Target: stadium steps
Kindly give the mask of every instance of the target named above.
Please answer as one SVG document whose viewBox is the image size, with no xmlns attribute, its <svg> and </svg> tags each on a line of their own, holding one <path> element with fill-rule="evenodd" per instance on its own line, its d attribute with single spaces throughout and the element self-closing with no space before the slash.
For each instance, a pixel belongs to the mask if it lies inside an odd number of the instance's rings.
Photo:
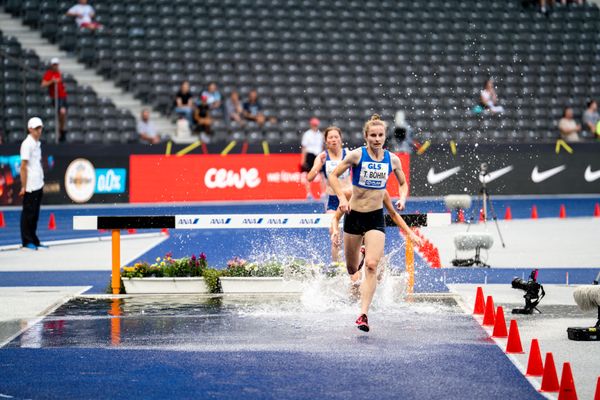
<svg viewBox="0 0 600 400">
<path fill-rule="evenodd" d="M 34 50 L 42 60 L 48 62 L 54 57 L 59 57 L 61 61 L 60 67 L 62 72 L 72 75 L 79 84 L 89 86 L 101 97 L 109 98 L 119 108 L 128 110 L 138 119 L 142 109 L 147 108 L 152 110 L 151 106 L 142 102 L 115 85 L 112 81 L 106 80 L 94 71 L 79 63 L 75 57 L 59 49 L 57 45 L 52 44 L 40 35 L 39 31 L 32 30 L 4 11 L 0 11 L 0 25 L 5 35 L 15 37 L 20 43 L 23 48 Z M 152 111 L 151 118 L 160 133 L 174 136 L 175 126 L 171 120 L 159 113 Z"/>
</svg>

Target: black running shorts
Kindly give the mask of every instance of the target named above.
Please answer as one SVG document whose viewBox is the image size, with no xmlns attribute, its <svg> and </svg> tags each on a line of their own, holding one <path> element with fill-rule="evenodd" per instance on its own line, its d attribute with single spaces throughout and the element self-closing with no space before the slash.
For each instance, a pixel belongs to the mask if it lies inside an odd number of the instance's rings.
<svg viewBox="0 0 600 400">
<path fill-rule="evenodd" d="M 345 218 L 344 225 L 344 232 L 349 234 L 362 235 L 371 230 L 378 230 L 385 233 L 385 223 L 383 209 L 380 209 L 368 212 L 360 212 L 352 210 L 350 212 Z"/>
</svg>

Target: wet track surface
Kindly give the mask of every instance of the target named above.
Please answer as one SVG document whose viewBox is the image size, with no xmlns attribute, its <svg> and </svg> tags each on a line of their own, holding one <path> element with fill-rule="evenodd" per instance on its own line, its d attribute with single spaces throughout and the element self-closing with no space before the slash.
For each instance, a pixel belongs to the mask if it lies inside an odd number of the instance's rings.
<svg viewBox="0 0 600 400">
<path fill-rule="evenodd" d="M 392 296 L 386 296 L 384 290 L 370 316 L 371 332 L 363 333 L 355 329 L 356 305 L 338 297 L 308 291 L 299 297 L 249 297 L 149 296 L 114 299 L 78 298 L 64 305 L 0 350 L 0 369 L 4 378 L 0 381 L 0 394 L 23 398 L 85 398 L 242 398 L 246 399 L 281 398 L 428 398 L 461 399 L 467 398 L 530 399 L 540 397 L 503 353 L 487 336 L 472 317 L 464 314 L 453 300 L 403 302 Z"/>
</svg>

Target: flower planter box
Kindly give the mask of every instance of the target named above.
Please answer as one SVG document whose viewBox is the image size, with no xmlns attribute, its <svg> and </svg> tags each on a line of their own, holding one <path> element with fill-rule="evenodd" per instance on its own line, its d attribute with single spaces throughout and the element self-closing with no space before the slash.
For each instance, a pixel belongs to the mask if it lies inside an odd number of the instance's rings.
<svg viewBox="0 0 600 400">
<path fill-rule="evenodd" d="M 219 277 L 223 293 L 301 293 L 303 288 L 301 281 L 291 280 L 285 280 L 280 277 Z"/>
<path fill-rule="evenodd" d="M 156 278 L 149 277 L 145 278 L 123 278 L 123 283 L 127 294 L 158 294 L 209 293 L 209 290 L 203 277 L 168 277 Z"/>
</svg>

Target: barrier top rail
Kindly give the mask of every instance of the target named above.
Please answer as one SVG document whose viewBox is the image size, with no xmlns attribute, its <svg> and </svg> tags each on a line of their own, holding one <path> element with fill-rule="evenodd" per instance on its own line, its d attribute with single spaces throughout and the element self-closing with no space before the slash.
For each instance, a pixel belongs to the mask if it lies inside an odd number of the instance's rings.
<svg viewBox="0 0 600 400">
<path fill-rule="evenodd" d="M 73 230 L 91 230 L 104 229 L 108 230 L 121 229 L 247 229 L 267 228 L 271 229 L 328 228 L 331 222 L 332 214 L 312 214 L 190 214 L 167 216 L 73 216 Z M 410 227 L 428 226 L 441 226 L 450 224 L 450 213 L 428 213 L 426 214 L 403 214 L 402 217 Z M 386 226 L 396 226 L 390 218 L 386 218 Z"/>
</svg>

